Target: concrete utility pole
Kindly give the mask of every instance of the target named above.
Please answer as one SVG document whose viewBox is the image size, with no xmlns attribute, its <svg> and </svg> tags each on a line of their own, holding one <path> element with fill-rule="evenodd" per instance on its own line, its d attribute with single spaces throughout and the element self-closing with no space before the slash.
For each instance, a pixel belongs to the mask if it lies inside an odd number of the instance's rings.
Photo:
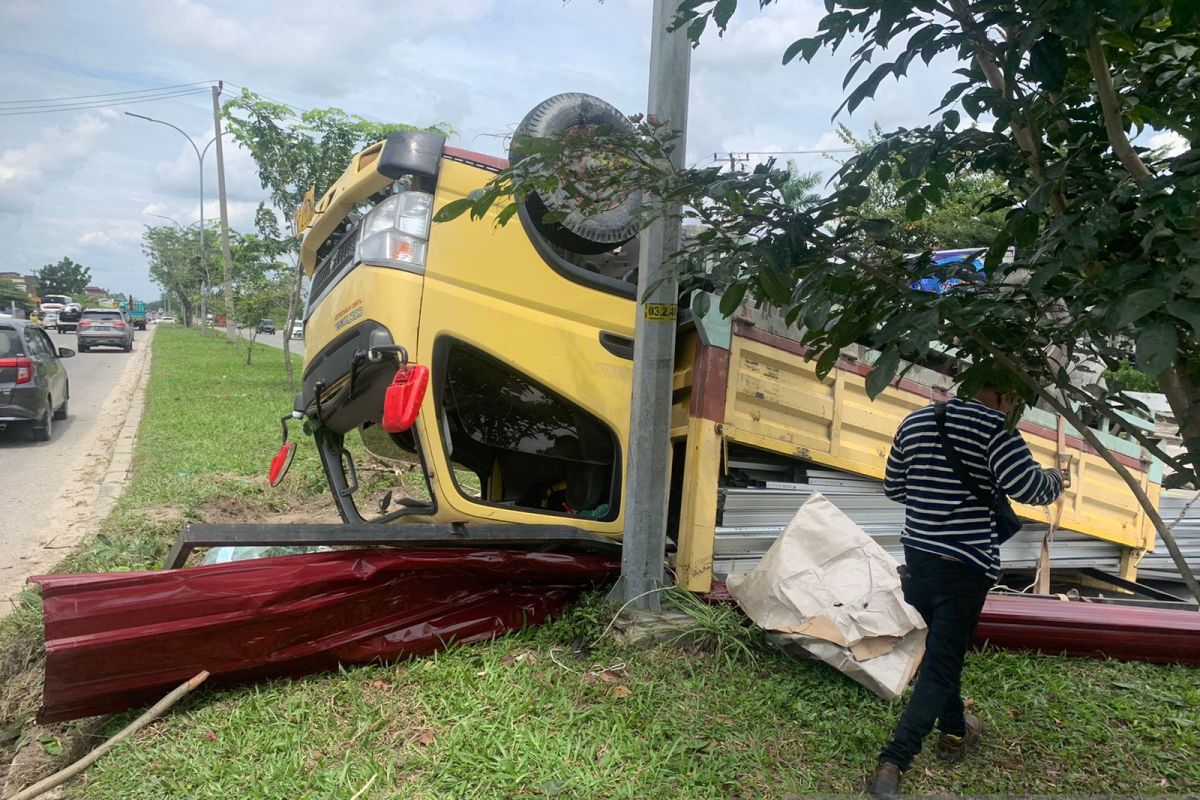
<svg viewBox="0 0 1200 800">
<path fill-rule="evenodd" d="M 670 459 L 669 431 L 677 317 L 678 288 L 674 271 L 663 269 L 668 257 L 680 248 L 680 207 L 663 206 L 658 220 L 642 233 L 639 256 L 638 293 L 627 485 L 627 504 L 620 583 L 614 592 L 633 607 L 653 611 L 661 610 L 659 594 L 653 590 L 663 586 Z M 684 29 L 668 32 L 678 0 L 654 0 L 648 107 L 648 115 L 680 133 L 671 160 L 678 169 L 684 162 L 691 47 Z M 657 203 L 657 199 L 646 197 L 646 202 Z"/>
<path fill-rule="evenodd" d="M 228 220 L 225 178 L 224 168 L 219 97 L 223 86 L 223 81 L 219 81 L 217 86 L 212 87 L 212 96 L 216 150 L 216 158 L 221 226 L 221 242 L 224 266 L 223 287 L 226 315 L 226 329 L 228 340 L 232 343 L 237 341 L 238 335 L 234 311 L 232 289 L 232 265 L 229 241 Z"/>
</svg>

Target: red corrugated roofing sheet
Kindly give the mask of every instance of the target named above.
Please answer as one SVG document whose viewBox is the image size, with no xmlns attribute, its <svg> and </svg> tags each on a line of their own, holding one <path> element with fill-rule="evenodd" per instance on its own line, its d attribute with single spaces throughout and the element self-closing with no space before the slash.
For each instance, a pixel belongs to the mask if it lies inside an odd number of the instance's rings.
<svg viewBox="0 0 1200 800">
<path fill-rule="evenodd" d="M 1046 653 L 1166 663 L 1200 664 L 1200 613 L 1194 608 L 1171 609 L 993 594 L 986 601 L 975 640 L 980 645 L 986 642 L 1001 648 L 1035 650 Z"/>
<path fill-rule="evenodd" d="M 122 710 L 151 702 L 202 670 L 210 671 L 209 686 L 231 686 L 266 677 L 295 676 L 352 664 L 431 653 L 449 645 L 484 640 L 545 620 L 587 587 L 609 580 L 619 572 L 619 559 L 606 556 L 495 551 L 373 549 L 280 557 L 154 572 L 39 576 L 29 579 L 43 587 L 46 665 L 41 722 L 51 722 Z"/>
</svg>

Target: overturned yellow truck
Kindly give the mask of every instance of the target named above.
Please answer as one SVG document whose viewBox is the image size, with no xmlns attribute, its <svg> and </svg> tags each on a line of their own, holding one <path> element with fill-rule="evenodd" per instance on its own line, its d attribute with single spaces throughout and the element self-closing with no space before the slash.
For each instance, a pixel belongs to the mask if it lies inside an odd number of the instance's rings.
<svg viewBox="0 0 1200 800">
<path fill-rule="evenodd" d="M 532 199 L 507 226 L 487 219 L 433 223 L 437 210 L 483 186 L 507 162 L 447 146 L 436 133 L 401 132 L 360 152 L 333 187 L 300 214 L 303 267 L 311 282 L 304 316 L 305 364 L 295 412 L 313 433 L 340 516 L 353 526 L 441 523 L 463 537 L 497 523 L 567 530 L 618 541 L 624 529 L 638 240 L 617 215 L 583 232 L 544 222 Z M 723 319 L 712 302 L 708 315 L 680 314 L 673 393 L 670 486 L 670 559 L 677 582 L 695 591 L 708 591 L 715 577 L 752 566 L 811 492 L 820 491 L 898 557 L 903 508 L 884 499 L 880 483 L 892 435 L 906 413 L 949 395 L 952 379 L 932 369 L 915 368 L 873 401 L 868 400 L 863 381 L 876 354 L 866 348 L 848 349 L 823 380 L 780 319 L 747 307 Z M 1038 459 L 1047 467 L 1072 454 L 1071 487 L 1058 507 L 1017 509 L 1030 524 L 1001 551 L 1007 567 L 1087 568 L 1132 580 L 1140 557 L 1154 546 L 1154 530 L 1120 478 L 1059 418 L 1031 409 L 1019 425 Z M 538 107 L 522 124 L 535 135 L 553 135 L 574 124 L 619 123 L 616 109 L 583 95 L 562 95 Z M 1134 443 L 1097 432 L 1156 499 L 1161 478 L 1159 465 Z M 365 449 L 388 460 L 415 464 L 428 492 L 405 492 L 392 471 L 382 479 L 355 466 Z M 1056 522 L 1057 531 L 1043 553 L 1046 531 Z"/>
</svg>

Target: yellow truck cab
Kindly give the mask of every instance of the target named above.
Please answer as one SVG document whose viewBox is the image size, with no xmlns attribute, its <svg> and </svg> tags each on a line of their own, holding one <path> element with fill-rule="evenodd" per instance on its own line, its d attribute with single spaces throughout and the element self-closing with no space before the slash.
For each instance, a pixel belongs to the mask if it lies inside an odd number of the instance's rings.
<svg viewBox="0 0 1200 800">
<path fill-rule="evenodd" d="M 361 151 L 332 188 L 297 211 L 303 268 L 311 281 L 303 323 L 306 356 L 296 410 L 313 434 L 340 514 L 347 524 L 454 523 L 463 537 L 483 523 L 560 526 L 618 541 L 624 528 L 638 241 L 618 224 L 583 237 L 543 223 L 525 204 L 511 223 L 497 226 L 494 214 L 433 224 L 436 211 L 484 186 L 508 162 L 447 146 L 439 134 L 404 131 Z M 714 577 L 753 564 L 809 493 L 822 490 L 895 552 L 904 509 L 883 499 L 878 487 L 893 433 L 907 412 L 947 395 L 952 380 L 933 370 L 916 368 L 870 402 L 863 379 L 877 353 L 851 347 L 823 380 L 780 318 L 745 307 L 723 320 L 714 301 L 706 315 L 682 314 L 678 332 L 672 432 L 671 519 L 672 559 L 679 584 L 706 591 Z M 1020 427 L 1044 465 L 1073 454 L 1072 487 L 1058 508 L 1017 508 L 1031 524 L 1004 552 L 1008 564 L 1093 564 L 1132 579 L 1138 559 L 1154 545 L 1153 527 L 1114 472 L 1056 417 L 1032 409 Z M 395 498 L 372 485 L 355 465 L 363 449 L 421 465 L 430 499 Z M 525 119 L 556 124 L 618 113 L 593 98 L 570 94 L 546 102 Z M 410 428 L 385 430 L 385 410 L 398 374 L 425 379 Z M 1136 445 L 1105 434 L 1105 440 L 1157 498 L 1160 466 Z M 1044 535 L 1057 518 L 1058 535 L 1042 550 Z"/>
</svg>

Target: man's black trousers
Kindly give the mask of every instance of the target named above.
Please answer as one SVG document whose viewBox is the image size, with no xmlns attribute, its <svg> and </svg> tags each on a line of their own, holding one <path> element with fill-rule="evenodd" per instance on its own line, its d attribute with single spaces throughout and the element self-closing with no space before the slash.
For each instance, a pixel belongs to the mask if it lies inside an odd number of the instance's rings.
<svg viewBox="0 0 1200 800">
<path fill-rule="evenodd" d="M 881 753 L 880 760 L 890 762 L 906 771 L 936 723 L 942 732 L 959 736 L 964 735 L 964 708 L 961 696 L 961 675 L 965 654 L 972 640 L 988 590 L 994 583 L 987 576 L 961 563 L 905 546 L 905 557 L 908 576 L 903 580 L 904 598 L 920 612 L 928 628 L 925 653 L 914 690 L 891 741 Z"/>
</svg>

